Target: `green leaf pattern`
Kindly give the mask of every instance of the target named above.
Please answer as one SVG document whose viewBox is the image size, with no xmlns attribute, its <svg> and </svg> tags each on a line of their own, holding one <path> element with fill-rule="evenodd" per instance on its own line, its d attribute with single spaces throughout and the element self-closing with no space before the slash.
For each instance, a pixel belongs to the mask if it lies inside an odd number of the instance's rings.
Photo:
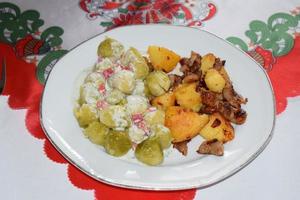
<svg viewBox="0 0 300 200">
<path fill-rule="evenodd" d="M 19 7 L 11 3 L 0 3 L 0 42 L 8 43 L 14 46 L 19 40 L 25 37 L 29 34 L 34 36 L 36 38 L 44 41 L 50 45 L 51 49 L 45 56 L 40 57 L 40 61 L 37 66 L 37 79 L 43 84 L 49 72 L 58 59 L 68 52 L 67 51 L 59 48 L 63 41 L 61 37 L 64 32 L 62 28 L 55 26 L 50 27 L 46 29 L 41 33 L 39 32 L 40 28 L 44 25 L 44 21 L 40 17 L 40 13 L 35 10 L 27 10 L 22 13 Z"/>
<path fill-rule="evenodd" d="M 294 39 L 292 34 L 292 30 L 299 26 L 300 19 L 299 15 L 294 16 L 290 14 L 286 13 L 276 13 L 269 17 L 266 24 L 264 21 L 256 20 L 252 21 L 249 25 L 249 30 L 246 31 L 245 34 L 250 40 L 251 43 L 256 46 L 261 46 L 265 49 L 271 50 L 274 56 L 276 57 L 285 55 L 293 48 L 294 44 Z M 245 42 L 239 38 L 235 37 L 228 37 L 227 40 L 240 48 L 245 51 L 248 51 L 248 48 Z"/>
<path fill-rule="evenodd" d="M 54 26 L 50 27 L 43 31 L 43 33 L 39 36 L 38 32 L 44 24 L 44 20 L 41 19 L 38 11 L 34 10 L 28 10 L 21 12 L 19 8 L 15 5 L 10 3 L 0 3 L 0 41 L 14 45 L 16 44 L 18 40 L 24 37 L 29 34 L 34 35 L 35 38 L 43 40 L 48 43 L 52 47 L 57 47 L 61 45 L 63 41 L 61 37 L 63 33 L 63 29 L 59 27 Z"/>
</svg>

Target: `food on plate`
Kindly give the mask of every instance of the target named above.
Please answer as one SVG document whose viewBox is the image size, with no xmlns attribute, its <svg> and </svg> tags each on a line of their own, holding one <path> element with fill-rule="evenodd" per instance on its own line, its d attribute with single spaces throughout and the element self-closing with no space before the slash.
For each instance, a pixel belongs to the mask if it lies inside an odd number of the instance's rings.
<svg viewBox="0 0 300 200">
<path fill-rule="evenodd" d="M 209 69 L 213 68 L 214 62 L 215 64 L 216 57 L 211 53 L 204 55 L 201 60 L 201 64 L 200 68 L 203 74 L 205 74 Z"/>
<path fill-rule="evenodd" d="M 151 100 L 151 104 L 159 109 L 167 110 L 165 109 L 169 108 L 167 107 L 174 106 L 176 102 L 176 98 L 175 97 L 174 92 L 168 92 L 160 96 L 156 97 Z"/>
<path fill-rule="evenodd" d="M 89 124 L 87 128 L 84 129 L 84 135 L 92 142 L 99 145 L 104 145 L 105 137 L 108 133 L 109 132 L 109 128 L 105 126 L 105 125 L 98 121 L 93 121 L 93 122 Z"/>
<path fill-rule="evenodd" d="M 206 85 L 208 89 L 214 92 L 221 93 L 223 90 L 225 86 L 225 80 L 221 74 L 215 69 L 210 69 L 206 71 L 205 78 L 204 78 Z"/>
<path fill-rule="evenodd" d="M 126 94 L 131 94 L 133 91 L 135 87 L 135 81 L 134 73 L 130 71 L 126 70 L 121 70 L 112 75 L 109 79 L 108 82 L 111 88 L 115 88 Z"/>
<path fill-rule="evenodd" d="M 128 49 L 122 57 L 121 60 L 121 64 L 125 66 L 128 66 L 132 68 L 136 79 L 143 79 L 147 76 L 149 72 L 149 68 L 146 61 L 142 56 L 138 50 L 132 47 Z"/>
<path fill-rule="evenodd" d="M 209 140 L 216 139 L 221 142 L 225 143 L 233 139 L 234 137 L 234 131 L 232 126 L 221 114 L 217 113 L 213 113 L 213 114 L 209 116 L 209 122 L 201 129 L 200 134 L 204 139 Z"/>
<path fill-rule="evenodd" d="M 79 124 L 81 127 L 85 127 L 89 125 L 91 123 L 97 120 L 97 115 L 95 111 L 90 107 L 86 104 L 83 104 L 80 108 L 76 109 L 75 110 L 75 115 Z"/>
<path fill-rule="evenodd" d="M 142 142 L 143 143 L 138 144 L 135 150 L 135 157 L 140 161 L 148 165 L 153 166 L 158 165 L 162 163 L 164 158 L 162 148 L 160 144 L 157 140 L 153 139 L 148 139 Z"/>
<path fill-rule="evenodd" d="M 205 126 L 209 119 L 208 115 L 204 114 L 199 114 L 197 113 L 182 107 L 177 106 L 174 106 L 167 108 L 166 113 L 165 125 L 170 129 L 172 137 L 174 138 L 173 143 L 180 142 L 191 139 L 197 135 L 198 135 L 201 129 Z"/>
<path fill-rule="evenodd" d="M 185 141 L 173 143 L 173 148 L 177 149 L 182 155 L 186 156 L 188 153 L 188 147 L 187 145 L 189 141 L 190 143 L 190 140 L 185 140 Z"/>
<path fill-rule="evenodd" d="M 176 66 L 180 59 L 180 56 L 175 53 L 172 51 L 166 48 L 157 46 L 149 46 L 148 49 L 149 58 L 155 70 L 162 70 L 166 72 L 169 72 L 173 70 Z"/>
<path fill-rule="evenodd" d="M 166 149 L 170 147 L 173 139 L 171 133 L 169 129 L 162 124 L 156 124 L 151 126 L 151 129 L 153 132 L 155 134 L 153 138 L 156 138 L 159 142 L 162 148 L 162 149 Z"/>
<path fill-rule="evenodd" d="M 123 53 L 124 51 L 124 46 L 119 42 L 118 41 L 111 38 L 106 38 L 105 40 L 101 42 L 98 48 L 97 54 L 103 58 L 119 59 Z"/>
<path fill-rule="evenodd" d="M 202 154 L 210 154 L 218 156 L 223 156 L 224 152 L 224 147 L 223 142 L 221 142 L 216 139 L 211 139 L 213 140 L 204 141 L 199 147 L 197 151 L 197 153 Z"/>
<path fill-rule="evenodd" d="M 78 91 L 79 96 L 74 109 L 74 114 L 84 134 L 92 143 L 102 146 L 105 152 L 112 156 L 119 157 L 125 155 L 130 151 L 134 151 L 135 158 L 144 164 L 152 166 L 162 164 L 167 153 L 164 152 L 173 147 L 185 156 L 188 154 L 188 144 L 193 138 L 201 136 L 204 140 L 196 151 L 200 154 L 209 154 L 220 156 L 224 154 L 224 144 L 234 139 L 235 133 L 231 123 L 242 124 L 246 121 L 247 113 L 241 106 L 247 103 L 247 99 L 238 94 L 235 90 L 232 82 L 225 68 L 225 62 L 211 53 L 202 56 L 192 50 L 189 57 L 181 57 L 171 50 L 164 47 L 154 46 L 149 46 L 146 56 L 134 47 L 126 49 L 118 40 L 107 38 L 100 43 L 97 51 L 98 59 L 93 68 L 86 76 Z M 173 69 L 179 64 L 180 73 L 174 74 Z"/>
<path fill-rule="evenodd" d="M 131 147 L 131 142 L 129 138 L 127 133 L 126 132 L 112 131 L 111 131 L 107 134 L 106 135 L 104 141 L 104 147 L 106 152 L 111 155 L 118 157 L 125 155 L 130 149 Z"/>
<path fill-rule="evenodd" d="M 199 111 L 202 105 L 201 99 L 201 95 L 196 90 L 197 84 L 195 81 L 194 83 L 182 84 L 179 85 L 174 91 L 176 102 L 182 107 L 187 109 L 191 109 L 192 111 L 197 112 Z"/>
<path fill-rule="evenodd" d="M 158 70 L 151 72 L 146 78 L 146 83 L 147 87 L 152 95 L 154 96 L 158 96 L 162 95 L 168 91 L 170 87 L 170 80 L 168 76 L 165 72 Z"/>
</svg>

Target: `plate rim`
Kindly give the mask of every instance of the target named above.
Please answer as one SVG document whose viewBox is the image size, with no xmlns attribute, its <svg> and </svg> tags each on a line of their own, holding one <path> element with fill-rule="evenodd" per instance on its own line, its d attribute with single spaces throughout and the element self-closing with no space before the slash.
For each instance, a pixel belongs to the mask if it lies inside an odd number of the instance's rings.
<svg viewBox="0 0 300 200">
<path fill-rule="evenodd" d="M 45 81 L 44 87 L 40 101 L 39 116 L 40 124 L 47 138 L 50 142 L 61 155 L 70 163 L 82 172 L 95 180 L 99 181 L 106 184 L 119 187 L 121 188 L 132 189 L 151 191 L 174 191 L 192 189 L 201 189 L 205 188 L 210 187 L 223 181 L 232 176 L 248 165 L 263 152 L 270 142 L 273 136 L 276 122 L 276 102 L 275 95 L 271 81 L 267 73 L 260 64 L 245 52 L 239 48 L 228 41 L 213 33 L 206 30 L 195 28 L 197 27 L 192 27 L 180 25 L 164 24 L 137 24 L 131 25 L 121 26 L 95 35 L 79 43 L 70 49 L 66 54 L 59 58 L 50 71 Z M 195 184 L 187 186 L 183 184 L 181 186 L 171 187 L 162 187 L 158 186 L 154 187 L 132 185 L 123 183 L 119 183 L 116 181 L 109 180 L 109 178 L 103 178 L 99 177 L 80 166 L 62 150 L 60 148 L 52 139 L 49 133 L 48 133 L 44 124 L 43 111 L 42 113 L 45 90 L 47 83 L 52 71 L 60 60 L 66 56 L 72 51 L 78 47 L 82 44 L 99 36 L 108 33 L 113 30 L 118 29 L 137 27 L 141 27 L 142 26 L 146 27 L 153 26 L 158 26 L 177 27 L 198 30 L 196 31 L 204 32 L 209 35 L 218 39 L 228 44 L 232 47 L 236 49 L 253 61 L 263 73 L 267 80 L 269 88 L 271 91 L 272 96 L 273 112 L 272 121 L 273 121 L 271 130 L 267 138 L 257 151 L 251 156 L 242 164 L 229 171 L 228 173 L 206 184 L 201 184 L 199 181 Z"/>
</svg>

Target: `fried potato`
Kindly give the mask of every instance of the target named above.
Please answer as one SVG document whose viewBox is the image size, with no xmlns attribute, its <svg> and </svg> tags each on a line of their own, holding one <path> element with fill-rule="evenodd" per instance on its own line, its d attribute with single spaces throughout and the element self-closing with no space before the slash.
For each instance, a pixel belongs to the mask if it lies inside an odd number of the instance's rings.
<svg viewBox="0 0 300 200">
<path fill-rule="evenodd" d="M 198 112 L 200 109 L 202 105 L 201 101 L 201 97 L 200 93 L 196 92 L 196 87 L 197 83 L 192 83 L 188 84 L 184 84 L 180 85 L 176 88 L 174 92 L 175 94 L 176 100 L 179 105 L 184 108 L 190 109 L 196 112 Z"/>
<path fill-rule="evenodd" d="M 168 107 L 176 105 L 175 104 L 175 96 L 173 92 L 169 92 L 167 93 L 166 93 L 160 96 L 154 98 L 151 102 L 152 105 L 160 109 L 166 110 Z"/>
<path fill-rule="evenodd" d="M 169 72 L 173 70 L 179 61 L 181 57 L 172 51 L 166 48 L 157 46 L 149 46 L 148 48 L 148 52 L 150 61 L 155 69 L 158 70 L 162 70 L 166 72 Z"/>
<path fill-rule="evenodd" d="M 209 69 L 206 74 L 204 80 L 206 84 L 209 89 L 210 90 L 214 92 L 220 93 L 222 92 L 226 82 L 222 75 L 216 70 L 214 69 Z"/>
<path fill-rule="evenodd" d="M 181 142 L 187 140 L 188 140 L 196 136 L 203 127 L 208 123 L 209 119 L 208 115 L 205 114 L 201 115 L 178 106 L 172 106 L 167 108 L 166 113 L 165 122 L 165 126 L 169 128 L 171 132 L 171 134 L 173 138 L 173 143 Z"/>
<path fill-rule="evenodd" d="M 212 53 L 211 53 L 204 55 L 201 60 L 201 68 L 200 68 L 203 74 L 204 74 L 208 71 L 207 70 L 212 68 L 215 62 L 216 58 Z"/>
<path fill-rule="evenodd" d="M 225 143 L 233 139 L 234 139 L 234 130 L 232 126 L 222 115 L 218 113 L 215 113 L 209 116 L 209 122 L 201 129 L 200 134 L 204 139 L 209 140 L 216 139 L 221 142 Z"/>
</svg>

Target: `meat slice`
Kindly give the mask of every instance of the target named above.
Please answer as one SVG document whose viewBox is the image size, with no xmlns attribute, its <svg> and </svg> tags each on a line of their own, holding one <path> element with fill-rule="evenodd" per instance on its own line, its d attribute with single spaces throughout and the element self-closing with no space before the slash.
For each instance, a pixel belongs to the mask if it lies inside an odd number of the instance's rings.
<svg viewBox="0 0 300 200">
<path fill-rule="evenodd" d="M 236 124 L 242 124 L 246 121 L 247 115 L 247 113 L 242 109 L 238 100 L 233 100 L 231 101 L 235 101 L 235 103 L 229 102 L 222 94 L 215 93 L 207 90 L 202 89 L 200 92 L 203 105 L 201 109 L 201 113 L 211 114 L 214 112 L 218 112 L 222 114 L 226 119 Z M 236 103 L 239 105 L 234 104 Z"/>
<path fill-rule="evenodd" d="M 214 140 L 205 141 L 200 145 L 197 151 L 197 153 L 202 154 L 209 154 L 219 156 L 223 156 L 224 152 L 224 148 L 223 143 L 217 140 L 218 139 L 212 139 Z"/>
<path fill-rule="evenodd" d="M 182 155 L 186 156 L 188 153 L 188 147 L 187 145 L 190 140 L 186 140 L 186 141 L 179 142 L 177 143 L 173 143 L 173 148 L 177 149 Z"/>
<path fill-rule="evenodd" d="M 182 83 L 182 77 L 178 75 L 174 74 L 170 74 L 168 75 L 171 82 L 171 88 L 173 89 L 177 87 L 178 85 Z"/>
<path fill-rule="evenodd" d="M 237 94 L 232 85 L 229 86 L 224 88 L 223 91 L 223 96 L 232 106 L 236 108 L 240 108 L 241 106 L 241 104 L 245 104 L 247 103 L 247 99 L 245 99 L 241 96 L 238 94 Z"/>
</svg>

